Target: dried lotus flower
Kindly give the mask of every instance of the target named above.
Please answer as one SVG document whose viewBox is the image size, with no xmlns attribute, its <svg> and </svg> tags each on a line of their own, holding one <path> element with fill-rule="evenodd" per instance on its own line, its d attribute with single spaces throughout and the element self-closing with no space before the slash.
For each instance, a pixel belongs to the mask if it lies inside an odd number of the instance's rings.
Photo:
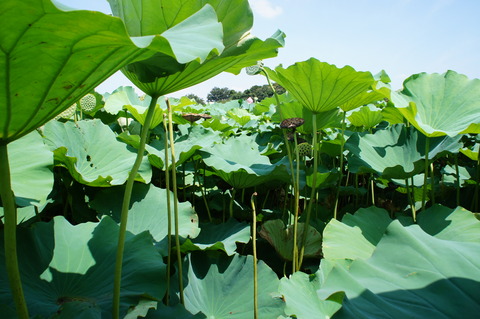
<svg viewBox="0 0 480 319">
<path fill-rule="evenodd" d="M 199 120 L 200 119 L 210 119 L 211 117 L 210 115 L 206 114 L 188 113 L 184 113 L 186 114 L 182 114 L 182 117 L 188 121 L 192 123 Z"/>
<path fill-rule="evenodd" d="M 283 120 L 280 125 L 281 128 L 284 129 L 295 129 L 300 126 L 304 124 L 305 120 L 302 118 L 290 118 Z"/>
</svg>

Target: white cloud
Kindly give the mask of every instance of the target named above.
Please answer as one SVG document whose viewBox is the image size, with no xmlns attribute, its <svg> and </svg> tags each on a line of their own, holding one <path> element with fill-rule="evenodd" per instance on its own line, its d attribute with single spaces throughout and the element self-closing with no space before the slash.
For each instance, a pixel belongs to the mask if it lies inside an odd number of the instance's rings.
<svg viewBox="0 0 480 319">
<path fill-rule="evenodd" d="M 272 4 L 270 0 L 251 0 L 250 3 L 251 7 L 255 14 L 269 19 L 275 18 L 283 13 L 283 8 L 280 6 Z"/>
</svg>

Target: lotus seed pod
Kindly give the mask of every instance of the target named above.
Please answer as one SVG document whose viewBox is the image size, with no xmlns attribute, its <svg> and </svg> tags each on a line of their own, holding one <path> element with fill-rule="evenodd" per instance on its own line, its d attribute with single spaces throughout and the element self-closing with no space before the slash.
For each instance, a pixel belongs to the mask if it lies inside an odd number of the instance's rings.
<svg viewBox="0 0 480 319">
<path fill-rule="evenodd" d="M 61 118 L 65 119 L 69 119 L 73 116 L 75 112 L 77 107 L 77 103 L 74 103 L 74 104 L 55 117 L 54 119 L 57 120 Z"/>
<path fill-rule="evenodd" d="M 297 146 L 297 149 L 300 156 L 308 156 L 310 157 L 312 153 L 312 146 L 308 143 L 302 143 Z"/>
<path fill-rule="evenodd" d="M 89 112 L 93 111 L 96 106 L 96 96 L 90 93 L 80 99 L 80 106 L 83 112 Z"/>
<path fill-rule="evenodd" d="M 254 75 L 259 74 L 263 66 L 263 64 L 260 60 L 256 65 L 246 67 L 245 69 L 247 74 L 250 75 Z"/>
<path fill-rule="evenodd" d="M 304 124 L 305 120 L 302 118 L 289 118 L 284 120 L 283 120 L 280 125 L 281 128 L 284 129 L 294 129 Z"/>
</svg>

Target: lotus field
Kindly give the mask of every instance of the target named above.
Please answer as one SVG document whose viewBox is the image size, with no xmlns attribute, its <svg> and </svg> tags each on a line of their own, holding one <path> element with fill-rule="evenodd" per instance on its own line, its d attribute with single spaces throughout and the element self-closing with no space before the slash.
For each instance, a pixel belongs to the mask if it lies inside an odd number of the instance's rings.
<svg viewBox="0 0 480 319">
<path fill-rule="evenodd" d="M 374 74 L 311 59 L 288 66 L 267 67 L 268 61 L 284 44 L 285 35 L 279 30 L 264 41 L 249 34 L 254 19 L 247 0 L 215 1 L 108 0 L 114 16 L 92 11 L 77 11 L 55 6 L 50 0 L 3 0 L 0 5 L 0 167 L 0 313 L 2 318 L 236 318 L 478 318 L 480 308 L 480 240 L 479 204 L 480 162 L 480 81 L 449 70 L 442 74 L 419 73 L 405 79 L 402 90 L 392 90 L 387 72 Z M 288 92 L 255 102 L 240 100 L 203 105 L 186 98 L 166 98 L 171 93 L 198 84 L 223 72 L 238 74 L 243 70 L 267 84 L 279 83 Z M 102 95 L 94 88 L 120 69 L 133 84 Z"/>
</svg>

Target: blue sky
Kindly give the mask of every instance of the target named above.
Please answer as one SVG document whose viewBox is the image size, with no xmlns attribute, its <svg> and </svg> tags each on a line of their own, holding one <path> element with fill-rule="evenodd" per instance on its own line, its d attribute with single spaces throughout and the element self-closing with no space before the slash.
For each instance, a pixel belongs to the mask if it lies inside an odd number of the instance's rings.
<svg viewBox="0 0 480 319">
<path fill-rule="evenodd" d="M 423 72 L 434 73 L 443 73 L 450 69 L 466 75 L 470 78 L 480 78 L 480 0 L 284 0 L 250 0 L 255 18 L 252 34 L 262 39 L 269 38 L 278 28 L 287 34 L 285 47 L 280 49 L 278 57 L 264 61 L 265 65 L 273 68 L 280 64 L 285 67 L 312 57 L 341 67 L 349 65 L 360 71 L 369 71 L 375 74 L 383 69 L 391 76 L 393 89 L 400 89 L 404 79 L 413 74 Z M 265 84 L 265 79 L 261 76 L 249 76 L 243 73 L 237 76 L 225 73 L 208 81 L 171 95 L 177 97 L 190 93 L 197 94 L 204 99 L 213 86 L 226 87 L 242 91 L 252 86 Z M 56 0 L 72 7 L 109 12 L 109 6 L 107 0 Z M 100 93 L 111 92 L 120 85 L 132 85 L 122 74 L 116 74 L 97 88 Z"/>
</svg>

